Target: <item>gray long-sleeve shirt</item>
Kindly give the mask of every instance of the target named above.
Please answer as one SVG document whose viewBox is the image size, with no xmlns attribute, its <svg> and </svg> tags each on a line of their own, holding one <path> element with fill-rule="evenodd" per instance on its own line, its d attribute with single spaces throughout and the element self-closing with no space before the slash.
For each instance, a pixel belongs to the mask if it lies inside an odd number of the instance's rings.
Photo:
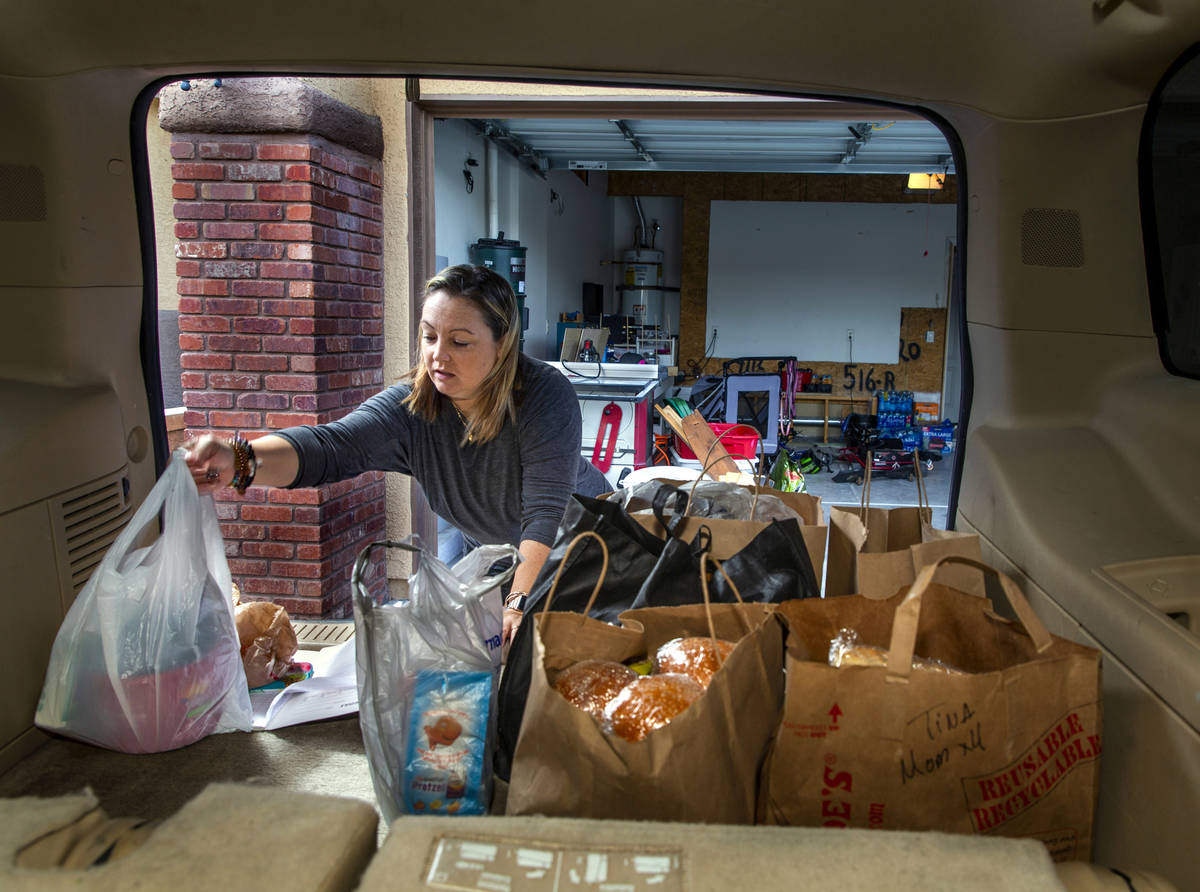
<svg viewBox="0 0 1200 892">
<path fill-rule="evenodd" d="M 594 496 L 610 489 L 603 475 L 581 455 L 582 419 L 572 385 L 556 368 L 521 354 L 517 373 L 524 383 L 517 392 L 516 423 L 508 419 L 497 437 L 485 443 L 460 446 L 464 425 L 448 405 L 432 423 L 415 416 L 401 403 L 412 389 L 407 385 L 394 385 L 377 394 L 341 420 L 324 425 L 295 427 L 276 432 L 293 444 L 299 456 L 299 470 L 292 487 L 307 487 L 343 480 L 369 470 L 398 471 L 419 480 L 433 509 L 478 543 L 516 545 L 525 538 L 551 546 L 571 492 Z"/>
</svg>

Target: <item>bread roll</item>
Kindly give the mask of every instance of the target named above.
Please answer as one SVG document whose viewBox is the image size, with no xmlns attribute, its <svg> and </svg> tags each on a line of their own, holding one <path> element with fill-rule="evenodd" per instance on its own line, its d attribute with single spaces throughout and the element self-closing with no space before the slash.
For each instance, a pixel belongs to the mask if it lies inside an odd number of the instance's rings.
<svg viewBox="0 0 1200 892">
<path fill-rule="evenodd" d="M 830 642 L 829 663 L 834 668 L 851 667 L 864 667 L 887 668 L 889 655 L 887 648 L 878 646 L 861 644 L 856 631 L 844 629 Z M 957 668 L 938 660 L 914 655 L 912 665 L 914 669 L 960 675 L 967 674 Z"/>
<path fill-rule="evenodd" d="M 235 609 L 235 619 L 247 681 L 250 688 L 258 687 L 274 680 L 286 670 L 298 648 L 298 640 L 287 613 L 283 607 L 267 601 L 241 602 Z"/>
<path fill-rule="evenodd" d="M 630 741 L 641 741 L 652 731 L 665 725 L 685 710 L 703 694 L 703 688 L 688 676 L 679 674 L 659 674 L 636 678 L 618 693 L 605 710 L 606 726 L 614 734 Z"/>
<path fill-rule="evenodd" d="M 655 657 L 655 673 L 674 673 L 686 675 L 706 690 L 712 678 L 734 649 L 735 643 L 720 639 L 706 637 L 680 637 L 667 642 L 659 647 Z"/>
<path fill-rule="evenodd" d="M 603 720 L 605 707 L 626 685 L 638 676 L 634 670 L 620 663 L 604 660 L 584 660 L 571 665 L 558 674 L 553 686 L 569 702 L 593 715 L 598 720 Z"/>
</svg>

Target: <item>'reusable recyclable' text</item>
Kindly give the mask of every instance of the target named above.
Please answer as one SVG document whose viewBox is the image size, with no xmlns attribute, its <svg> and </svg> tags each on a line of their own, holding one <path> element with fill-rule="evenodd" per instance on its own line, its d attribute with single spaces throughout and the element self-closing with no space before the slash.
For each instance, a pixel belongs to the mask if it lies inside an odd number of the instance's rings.
<svg viewBox="0 0 1200 892">
<path fill-rule="evenodd" d="M 1099 734 L 1090 733 L 1079 713 L 1071 712 L 1039 738 L 1021 758 L 996 774 L 964 780 L 973 825 L 978 832 L 988 831 L 1018 816 L 1048 794 L 1077 766 L 1097 759 L 1101 750 Z"/>
</svg>

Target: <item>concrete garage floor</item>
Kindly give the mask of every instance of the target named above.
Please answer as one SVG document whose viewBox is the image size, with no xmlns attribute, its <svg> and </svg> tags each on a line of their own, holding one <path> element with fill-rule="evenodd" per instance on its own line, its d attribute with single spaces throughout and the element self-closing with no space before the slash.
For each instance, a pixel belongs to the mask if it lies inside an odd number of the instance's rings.
<svg viewBox="0 0 1200 892">
<path fill-rule="evenodd" d="M 827 523 L 831 506 L 858 508 L 862 501 L 864 486 L 850 483 L 833 483 L 834 473 L 821 472 L 805 475 L 807 491 L 812 495 L 821 497 Z M 938 529 L 947 529 L 947 508 L 950 492 L 954 455 L 945 455 L 941 461 L 935 461 L 933 470 L 923 472 L 927 495 L 932 512 L 932 525 Z M 870 491 L 871 507 L 882 508 L 913 506 L 918 504 L 917 482 L 903 479 L 882 479 L 873 476 Z"/>
</svg>

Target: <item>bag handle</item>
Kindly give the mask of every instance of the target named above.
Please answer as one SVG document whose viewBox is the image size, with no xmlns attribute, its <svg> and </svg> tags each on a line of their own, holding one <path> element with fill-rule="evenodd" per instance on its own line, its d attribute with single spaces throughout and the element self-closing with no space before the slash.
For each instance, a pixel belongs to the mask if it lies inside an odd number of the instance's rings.
<svg viewBox="0 0 1200 892">
<path fill-rule="evenodd" d="M 584 609 L 581 615 L 581 626 L 590 612 L 606 578 L 609 560 L 609 552 L 603 538 L 593 531 L 586 530 L 576 535 L 569 543 L 560 561 L 545 599 L 545 603 L 539 617 L 539 630 L 544 632 L 546 619 L 562 573 L 567 564 L 567 559 L 580 541 L 586 538 L 593 538 L 599 543 L 602 553 L 602 565 L 598 578 Z"/>
<path fill-rule="evenodd" d="M 859 518 L 863 525 L 865 533 L 868 529 L 867 520 L 870 504 L 870 491 L 873 461 L 873 451 L 868 450 L 866 454 L 865 473 L 865 481 L 863 489 L 860 495 L 860 503 Z"/>
<path fill-rule="evenodd" d="M 706 552 L 701 557 L 700 566 L 701 584 L 706 615 L 709 627 L 710 636 L 717 659 L 719 668 L 723 666 L 724 659 L 721 655 L 717 642 L 714 623 L 711 610 L 711 603 L 708 584 L 707 562 L 711 562 L 717 570 L 722 574 L 732 590 L 739 603 L 744 605 L 745 603 L 736 585 L 724 569 L 721 563 Z M 751 627 L 739 610 L 738 615 L 741 619 L 746 634 L 751 633 Z"/>
<path fill-rule="evenodd" d="M 1005 595 L 1025 630 L 1033 642 L 1037 653 L 1042 654 L 1053 645 L 1053 638 L 1012 579 L 1005 574 L 981 561 L 959 555 L 948 555 L 922 568 L 901 604 L 897 607 L 893 621 L 887 668 L 887 681 L 907 684 L 911 671 L 922 597 L 929 587 L 938 568 L 949 563 L 964 564 L 996 577 Z"/>
<path fill-rule="evenodd" d="M 918 448 L 914 447 L 912 452 L 912 456 L 914 467 L 914 471 L 918 494 L 918 506 L 922 511 L 922 517 L 932 523 L 932 510 L 928 495 L 928 491 L 923 478 L 920 457 Z"/>
<path fill-rule="evenodd" d="M 691 500 L 685 492 L 664 482 L 654 493 L 651 505 L 654 516 L 664 530 L 670 538 L 678 538 L 676 531 L 685 521 L 685 516 Z M 669 522 L 665 515 L 666 503 L 674 497 L 674 522 Z"/>
</svg>

